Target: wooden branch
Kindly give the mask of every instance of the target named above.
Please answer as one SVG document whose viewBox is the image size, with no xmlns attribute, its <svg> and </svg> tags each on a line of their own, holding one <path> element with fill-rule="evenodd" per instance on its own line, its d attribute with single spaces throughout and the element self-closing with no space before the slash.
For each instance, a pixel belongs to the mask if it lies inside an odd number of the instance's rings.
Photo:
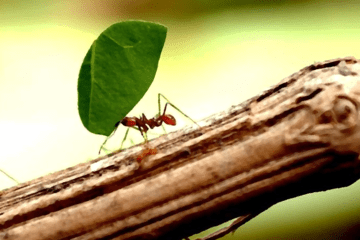
<svg viewBox="0 0 360 240">
<path fill-rule="evenodd" d="M 311 192 L 346 186 L 356 181 L 360 172 L 360 129 L 359 118 L 360 96 L 360 62 L 351 57 L 312 64 L 283 80 L 277 85 L 257 96 L 227 111 L 213 116 L 200 123 L 201 129 L 195 126 L 172 133 L 150 141 L 148 145 L 140 145 L 16 186 L 0 193 L 0 238 L 5 239 L 180 239 L 236 217 L 241 217 L 230 226 L 209 236 L 204 239 L 215 239 L 231 231 L 277 202 Z M 145 158 L 138 164 L 138 157 Z M 157 150 L 149 152 L 148 148 Z"/>
</svg>

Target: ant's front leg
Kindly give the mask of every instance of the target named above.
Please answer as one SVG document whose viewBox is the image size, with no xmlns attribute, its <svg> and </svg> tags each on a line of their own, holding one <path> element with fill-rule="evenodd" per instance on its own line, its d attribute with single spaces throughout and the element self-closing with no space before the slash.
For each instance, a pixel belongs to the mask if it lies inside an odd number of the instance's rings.
<svg viewBox="0 0 360 240">
<path fill-rule="evenodd" d="M 126 131 L 125 135 L 121 144 L 120 149 L 121 150 L 123 146 L 123 144 L 125 141 L 127 137 L 128 133 L 130 129 L 129 127 Z"/>
<path fill-rule="evenodd" d="M 161 109 L 160 96 L 161 96 L 168 102 L 165 105 L 163 113 L 164 116 L 166 111 L 167 105 L 167 104 L 171 105 L 173 108 L 179 112 L 184 116 L 190 120 L 194 123 L 200 128 L 201 128 L 194 120 L 178 108 L 168 100 L 165 96 L 160 93 L 158 95 L 158 100 L 159 114 L 160 117 L 161 113 Z M 163 128 L 165 131 L 164 127 Z"/>
<path fill-rule="evenodd" d="M 119 124 L 122 122 L 120 121 L 116 123 L 114 127 L 115 127 L 113 131 L 105 140 L 101 146 L 99 150 L 99 153 L 97 154 L 100 154 L 102 149 L 104 148 L 104 146 L 109 138 L 114 135 L 116 131 L 119 126 Z"/>
</svg>

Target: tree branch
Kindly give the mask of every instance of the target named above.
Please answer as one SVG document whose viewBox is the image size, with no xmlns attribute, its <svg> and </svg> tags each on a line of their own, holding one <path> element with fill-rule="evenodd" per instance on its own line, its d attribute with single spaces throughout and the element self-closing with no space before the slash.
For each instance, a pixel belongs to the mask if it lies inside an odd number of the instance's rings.
<svg viewBox="0 0 360 240">
<path fill-rule="evenodd" d="M 19 185 L 0 193 L 0 221 L 1 237 L 10 239 L 181 239 L 233 218 L 240 217 L 230 226 L 203 239 L 215 239 L 232 231 L 253 217 L 280 201 L 311 192 L 346 186 L 359 179 L 360 165 L 359 155 L 360 143 L 359 108 L 360 104 L 360 61 L 350 57 L 312 64 L 292 75 L 261 94 L 239 105 L 199 123 L 201 128 L 194 126 L 151 140 L 148 145 L 140 145 Z M 144 154 L 149 149 L 157 149 L 149 154 Z M 144 159 L 138 164 L 139 155 Z"/>
</svg>

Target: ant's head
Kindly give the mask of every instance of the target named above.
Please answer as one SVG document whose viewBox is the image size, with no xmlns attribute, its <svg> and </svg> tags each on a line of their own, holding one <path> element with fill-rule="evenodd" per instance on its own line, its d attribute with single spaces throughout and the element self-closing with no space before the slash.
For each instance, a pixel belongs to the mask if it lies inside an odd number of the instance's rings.
<svg viewBox="0 0 360 240">
<path fill-rule="evenodd" d="M 162 115 L 161 117 L 163 121 L 164 122 L 169 125 L 174 125 L 172 126 L 176 125 L 176 120 L 173 116 L 169 114 L 164 114 L 166 115 Z"/>
</svg>

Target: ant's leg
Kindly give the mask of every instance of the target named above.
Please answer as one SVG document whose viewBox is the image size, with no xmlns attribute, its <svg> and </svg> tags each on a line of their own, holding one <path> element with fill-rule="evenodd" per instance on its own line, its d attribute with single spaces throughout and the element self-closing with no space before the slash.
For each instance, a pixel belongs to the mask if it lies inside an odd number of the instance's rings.
<svg viewBox="0 0 360 240">
<path fill-rule="evenodd" d="M 161 109 L 160 96 L 163 96 L 165 100 L 167 100 L 163 95 L 159 93 L 158 96 L 158 107 L 159 109 L 158 116 L 162 115 L 161 114 Z"/>
<path fill-rule="evenodd" d="M 105 153 L 106 154 L 111 153 L 111 151 L 105 147 L 102 147 L 102 149 Z"/>
<path fill-rule="evenodd" d="M 147 133 L 142 130 L 140 129 L 142 128 L 130 127 L 138 131 L 140 131 L 140 132 L 144 139 L 145 144 L 146 143 L 148 142 Z M 123 144 L 127 138 L 128 133 L 130 129 L 129 127 L 126 132 L 122 142 L 121 145 L 120 149 L 122 149 L 123 145 Z M 130 140 L 132 144 L 133 146 L 134 144 L 134 143 L 130 138 Z"/>
<path fill-rule="evenodd" d="M 169 102 L 168 99 L 161 94 L 159 92 L 158 97 L 158 107 L 159 109 L 158 116 L 162 115 L 161 114 L 161 109 L 160 96 L 161 96 L 168 102 Z M 165 134 L 167 133 L 165 128 L 163 124 L 161 126 Z M 164 110 L 165 113 L 166 108 L 166 104 Z"/>
<path fill-rule="evenodd" d="M 119 125 L 118 125 L 111 134 L 107 137 L 103 143 L 100 148 L 99 153 L 100 154 L 102 149 L 105 149 L 104 145 L 105 145 L 109 138 L 113 136 L 115 133 Z M 125 141 L 127 137 L 129 130 L 129 128 L 128 128 L 125 134 L 125 136 L 121 144 L 120 150 L 121 149 L 122 149 L 123 144 Z M 137 130 L 140 130 L 134 127 L 131 127 Z"/>
<path fill-rule="evenodd" d="M 145 131 L 143 136 L 145 140 L 144 142 L 145 144 L 148 143 L 148 137 L 146 132 Z"/>
<path fill-rule="evenodd" d="M 120 149 L 121 150 L 123 146 L 123 144 L 125 141 L 127 137 L 128 133 L 130 129 L 129 127 L 126 131 L 125 135 L 121 144 Z"/>
<path fill-rule="evenodd" d="M 193 119 L 183 112 L 168 100 L 165 96 L 160 93 L 158 95 L 159 112 L 159 117 L 161 113 L 160 110 L 160 96 L 162 96 L 167 102 L 164 108 L 163 116 L 165 113 L 166 109 L 166 105 L 168 104 L 172 106 L 174 108 L 179 112 L 185 116 L 185 117 L 189 119 L 194 123 L 200 128 L 201 128 Z"/>
<path fill-rule="evenodd" d="M 0 170 L 1 172 L 9 178 L 11 179 L 18 184 L 20 183 L 16 180 L 16 179 L 12 177 L 7 173 L 3 170 L 1 168 Z"/>
<path fill-rule="evenodd" d="M 99 153 L 97 154 L 100 154 L 102 149 L 103 149 L 103 147 L 106 143 L 110 137 L 112 137 L 115 133 L 119 125 L 117 125 L 113 131 L 105 140 L 101 146 L 99 150 Z"/>
<path fill-rule="evenodd" d="M 139 127 L 140 130 L 138 131 L 140 131 L 142 136 L 143 136 L 145 145 L 148 141 L 148 139 L 147 132 L 143 130 Z"/>
</svg>

